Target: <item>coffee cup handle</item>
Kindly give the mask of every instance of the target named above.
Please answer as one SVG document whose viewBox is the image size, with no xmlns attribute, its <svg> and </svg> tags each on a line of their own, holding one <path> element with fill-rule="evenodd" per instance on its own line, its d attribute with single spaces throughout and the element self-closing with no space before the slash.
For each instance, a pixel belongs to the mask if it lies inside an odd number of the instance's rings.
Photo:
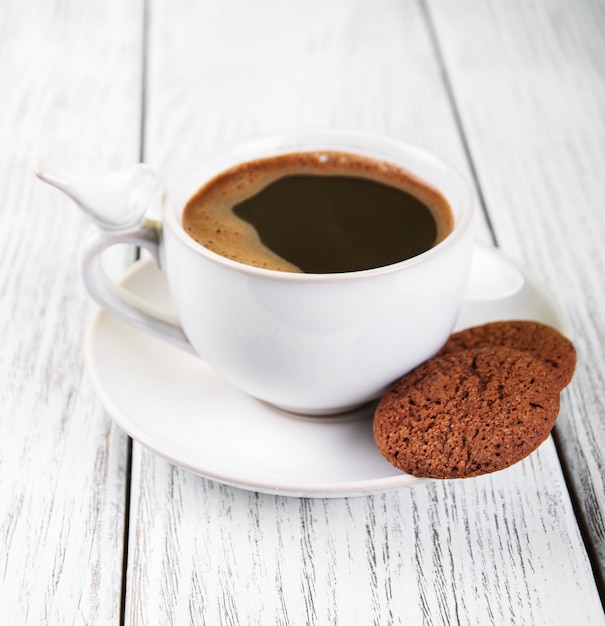
<svg viewBox="0 0 605 626">
<path fill-rule="evenodd" d="M 102 307 L 119 318 L 141 329 L 189 352 L 194 352 L 176 317 L 160 310 L 110 279 L 103 268 L 102 255 L 107 248 L 120 244 L 133 244 L 147 249 L 160 266 L 161 230 L 160 224 L 143 217 L 157 191 L 159 184 L 157 175 L 153 169 L 142 163 L 129 168 L 97 176 L 78 175 L 53 166 L 39 159 L 34 165 L 34 172 L 40 179 L 65 193 L 96 225 L 86 236 L 80 248 L 79 257 L 79 267 L 82 278 L 91 297 Z"/>
<path fill-rule="evenodd" d="M 102 254 L 107 248 L 121 244 L 133 244 L 149 251 L 160 266 L 160 237 L 161 227 L 156 221 L 144 219 L 138 228 L 119 233 L 114 233 L 94 227 L 87 234 L 81 245 L 78 259 L 80 272 L 84 283 L 90 295 L 97 304 L 118 318 L 134 326 L 166 341 L 190 353 L 194 351 L 175 316 L 161 310 L 109 278 L 102 264 Z"/>
</svg>

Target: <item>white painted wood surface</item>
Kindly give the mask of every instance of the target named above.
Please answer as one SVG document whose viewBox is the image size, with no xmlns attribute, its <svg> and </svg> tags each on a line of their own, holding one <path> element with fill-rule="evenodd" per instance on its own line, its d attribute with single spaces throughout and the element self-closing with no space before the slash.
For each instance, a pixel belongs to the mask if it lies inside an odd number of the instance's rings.
<svg viewBox="0 0 605 626">
<path fill-rule="evenodd" d="M 595 208 L 603 197 L 603 77 L 602 3 L 522 2 L 467 0 L 455 3 L 415 0 L 344 1 L 148 0 L 148 56 L 143 63 L 144 7 L 142 1 L 46 4 L 6 1 L 0 7 L 0 191 L 1 285 L 0 316 L 6 334 L 0 357 L 0 555 L 2 624 L 604 624 L 602 605 L 554 443 L 549 439 L 536 454 L 509 470 L 473 480 L 435 482 L 370 497 L 335 500 L 309 500 L 254 494 L 208 481 L 172 465 L 134 444 L 130 478 L 127 440 L 97 404 L 81 367 L 82 333 L 90 307 L 74 269 L 77 246 L 86 224 L 58 193 L 37 183 L 30 172 L 33 154 L 46 154 L 60 165 L 96 172 L 132 164 L 143 146 L 145 158 L 169 177 L 194 155 L 226 141 L 259 131 L 290 126 L 338 126 L 373 130 L 414 141 L 450 159 L 471 177 L 475 174 L 499 244 L 546 280 L 570 315 L 581 360 L 578 375 L 564 395 L 558 438 L 591 551 L 599 552 L 604 502 L 602 460 L 603 358 L 602 283 L 604 221 Z M 143 145 L 140 141 L 142 80 L 147 76 Z M 478 237 L 490 238 L 485 220 L 478 219 Z M 527 221 L 539 225 L 535 235 L 521 225 Z"/>
<path fill-rule="evenodd" d="M 555 432 L 564 466 L 575 496 L 601 583 L 605 583 L 605 345 L 605 254 L 605 190 L 602 173 L 605 169 L 605 2 L 587 0 L 578 11 L 562 0 L 511 2 L 465 0 L 455 4 L 431 2 L 431 11 L 481 185 L 500 246 L 524 262 L 547 284 L 569 315 L 578 352 L 578 370 L 573 383 L 563 395 L 563 407 Z M 461 39 L 460 29 L 468 35 Z"/>
<path fill-rule="evenodd" d="M 43 156 L 72 169 L 106 170 L 128 165 L 138 158 L 140 131 L 140 91 L 141 5 L 113 0 L 102 3 L 0 2 L 0 323 L 3 344 L 0 353 L 0 620 L 5 625 L 54 624 L 118 624 L 120 619 L 124 510 L 127 482 L 127 437 L 112 424 L 97 402 L 82 367 L 83 327 L 92 307 L 81 286 L 74 262 L 81 237 L 88 224 L 58 193 L 33 178 L 34 157 Z"/>
</svg>

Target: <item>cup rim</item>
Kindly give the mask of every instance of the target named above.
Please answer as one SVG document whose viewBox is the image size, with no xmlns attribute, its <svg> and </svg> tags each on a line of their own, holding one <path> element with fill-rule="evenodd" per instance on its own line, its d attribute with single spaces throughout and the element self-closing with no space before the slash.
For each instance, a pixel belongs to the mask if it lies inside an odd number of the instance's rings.
<svg viewBox="0 0 605 626">
<path fill-rule="evenodd" d="M 345 272 L 319 273 L 290 272 L 258 267 L 227 258 L 203 246 L 187 234 L 167 198 L 170 192 L 166 188 L 162 194 L 162 220 L 164 227 L 168 226 L 181 242 L 196 253 L 225 268 L 252 276 L 284 281 L 314 283 L 356 280 L 398 272 L 424 263 L 448 250 L 470 227 L 475 207 L 470 181 L 449 161 L 411 142 L 365 131 L 354 130 L 310 128 L 258 134 L 225 144 L 195 159 L 185 175 L 178 179 L 181 181 L 194 174 L 201 165 L 217 160 L 231 158 L 227 166 L 217 168 L 211 176 L 201 178 L 197 189 L 229 167 L 255 159 L 296 152 L 314 152 L 324 150 L 348 151 L 372 158 L 382 158 L 386 161 L 396 161 L 387 155 L 382 156 L 366 147 L 371 144 L 380 148 L 403 149 L 445 166 L 464 190 L 465 199 L 455 220 L 453 230 L 441 241 L 427 250 L 410 258 L 391 264 L 368 269 Z M 258 155 L 251 152 L 244 158 L 234 158 L 238 153 L 258 147 Z M 301 141 L 318 142 L 314 148 L 311 143 L 306 147 L 299 145 Z M 342 142 L 339 146 L 328 142 Z"/>
</svg>

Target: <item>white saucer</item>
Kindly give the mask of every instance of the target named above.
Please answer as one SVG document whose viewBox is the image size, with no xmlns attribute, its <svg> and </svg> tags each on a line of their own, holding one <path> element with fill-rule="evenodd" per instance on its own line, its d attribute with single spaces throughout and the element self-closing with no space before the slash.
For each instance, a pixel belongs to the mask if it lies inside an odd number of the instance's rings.
<svg viewBox="0 0 605 626">
<path fill-rule="evenodd" d="M 85 360 L 96 394 L 117 424 L 142 445 L 172 462 L 208 478 L 254 491 L 304 497 L 338 497 L 369 494 L 417 483 L 421 480 L 400 472 L 383 459 L 375 445 L 372 432 L 372 405 L 338 418 L 299 417 L 282 412 L 244 395 L 225 382 L 201 360 L 131 327 L 100 310 L 88 328 L 85 346 Z M 462 308 L 457 328 L 503 319 L 533 319 L 550 324 L 568 334 L 568 327 L 564 315 L 547 291 L 531 276 L 492 248 L 477 246 L 474 256 L 467 299 Z M 137 262 L 125 275 L 121 282 L 134 292 L 167 309 L 172 309 L 164 276 L 150 260 Z"/>
</svg>

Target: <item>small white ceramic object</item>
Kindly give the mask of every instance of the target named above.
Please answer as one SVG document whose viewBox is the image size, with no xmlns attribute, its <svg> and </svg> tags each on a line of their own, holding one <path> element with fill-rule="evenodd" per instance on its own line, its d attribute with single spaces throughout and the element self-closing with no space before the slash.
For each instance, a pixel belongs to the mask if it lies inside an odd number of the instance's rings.
<svg viewBox="0 0 605 626">
<path fill-rule="evenodd" d="M 159 186 L 159 181 L 155 172 L 146 164 L 139 164 L 127 169 L 105 175 L 92 176 L 78 175 L 59 169 L 40 160 L 35 165 L 34 172 L 39 178 L 63 191 L 102 229 L 115 232 L 125 231 L 139 226 Z"/>
<path fill-rule="evenodd" d="M 230 384 L 250 395 L 290 411 L 311 414 L 341 413 L 379 396 L 391 382 L 435 353 L 447 339 L 454 325 L 466 281 L 472 248 L 472 194 L 469 184 L 454 168 L 418 147 L 366 133 L 338 131 L 299 131 L 262 136 L 216 151 L 195 165 L 182 180 L 165 190 L 162 226 L 144 221 L 129 231 L 120 227 L 132 224 L 132 210 L 125 219 L 109 210 L 101 219 L 102 204 L 84 183 L 70 184 L 66 176 L 54 177 L 40 167 L 38 175 L 77 198 L 102 228 L 91 233 L 83 244 L 80 262 L 84 282 L 95 301 L 119 317 L 201 357 Z M 236 164 L 285 153 L 318 152 L 329 150 L 358 154 L 402 167 L 442 192 L 451 205 L 455 222 L 452 233 L 435 247 L 407 261 L 371 270 L 336 274 L 295 274 L 257 268 L 231 261 L 204 248 L 187 235 L 181 225 L 181 212 L 188 199 L 204 184 Z M 101 252 L 116 243 L 132 243 L 148 248 L 166 274 L 177 317 L 163 314 L 106 278 L 101 266 Z M 128 193 L 128 176 L 118 177 L 118 197 L 136 196 L 137 175 Z M 106 226 L 115 221 L 116 229 Z"/>
<path fill-rule="evenodd" d="M 365 495 L 416 484 L 421 480 L 401 472 L 389 464 L 380 454 L 373 439 L 372 424 L 373 403 L 338 417 L 306 417 L 284 412 L 238 391 L 200 359 L 144 334 L 101 310 L 88 327 L 85 345 L 85 362 L 96 393 L 116 423 L 144 446 L 172 462 L 211 479 L 251 490 L 291 496 L 330 497 Z M 550 295 L 536 280 L 492 248 L 478 247 L 475 251 L 469 282 L 468 299 L 463 302 L 456 328 L 504 319 L 532 319 L 553 325 L 566 334 L 570 330 L 562 312 Z M 170 312 L 172 307 L 165 275 L 148 260 L 136 264 L 125 276 L 123 285 L 159 308 Z M 488 278 L 505 288 L 497 295 Z M 510 289 L 512 282 L 519 287 L 513 294 Z M 481 287 L 486 287 L 489 299 L 485 297 Z"/>
</svg>

